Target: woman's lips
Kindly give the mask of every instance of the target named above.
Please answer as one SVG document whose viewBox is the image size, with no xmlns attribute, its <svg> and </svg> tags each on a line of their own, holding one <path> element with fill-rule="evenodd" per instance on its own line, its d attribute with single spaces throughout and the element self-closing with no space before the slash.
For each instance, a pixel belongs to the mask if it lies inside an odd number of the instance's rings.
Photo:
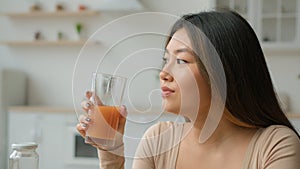
<svg viewBox="0 0 300 169">
<path fill-rule="evenodd" d="M 166 86 L 162 86 L 164 87 L 161 87 L 162 93 L 162 97 L 167 97 L 171 95 L 171 94 L 175 92 L 175 91 L 171 89 Z"/>
</svg>

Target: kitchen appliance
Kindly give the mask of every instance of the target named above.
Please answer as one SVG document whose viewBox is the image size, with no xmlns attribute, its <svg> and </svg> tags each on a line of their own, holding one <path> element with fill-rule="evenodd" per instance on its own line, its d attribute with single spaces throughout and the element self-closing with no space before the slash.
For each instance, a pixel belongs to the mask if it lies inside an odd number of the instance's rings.
<svg viewBox="0 0 300 169">
<path fill-rule="evenodd" d="M 0 139 L 0 168 L 2 169 L 7 168 L 8 154 L 7 150 L 9 145 L 7 145 L 7 116 L 8 108 L 9 106 L 20 105 L 24 105 L 26 102 L 26 76 L 24 72 L 22 72 L 15 70 L 2 69 L 1 71 L 0 69 Z"/>
<path fill-rule="evenodd" d="M 64 149 L 65 155 L 65 162 L 67 167 L 74 168 L 75 166 L 78 168 L 87 168 L 98 169 L 99 167 L 99 163 L 96 149 L 90 145 L 85 143 L 84 139 L 82 138 L 74 126 L 76 125 L 68 125 L 66 127 L 65 142 L 68 143 L 65 147 L 65 151 Z"/>
</svg>

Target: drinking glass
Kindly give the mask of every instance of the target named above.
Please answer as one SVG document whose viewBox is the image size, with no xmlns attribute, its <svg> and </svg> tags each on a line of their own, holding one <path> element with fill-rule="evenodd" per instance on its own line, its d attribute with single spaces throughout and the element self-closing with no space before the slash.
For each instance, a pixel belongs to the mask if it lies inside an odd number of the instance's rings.
<svg viewBox="0 0 300 169">
<path fill-rule="evenodd" d="M 91 100 L 94 105 L 93 111 L 89 111 L 88 115 L 91 120 L 91 123 L 88 128 L 86 132 L 85 142 L 91 144 L 95 144 L 104 148 L 109 148 L 117 146 L 116 143 L 116 138 L 118 126 L 121 115 L 119 111 L 120 107 L 122 104 L 122 99 L 126 82 L 126 78 L 124 77 L 113 75 L 101 73 L 93 73 L 92 80 L 92 95 Z"/>
</svg>

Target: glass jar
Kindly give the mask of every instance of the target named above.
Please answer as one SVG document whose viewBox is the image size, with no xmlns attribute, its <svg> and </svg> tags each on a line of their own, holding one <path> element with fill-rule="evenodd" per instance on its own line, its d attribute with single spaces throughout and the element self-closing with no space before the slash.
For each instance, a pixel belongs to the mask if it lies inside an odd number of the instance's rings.
<svg viewBox="0 0 300 169">
<path fill-rule="evenodd" d="M 38 169 L 39 165 L 39 156 L 36 151 L 36 149 L 38 145 L 37 144 L 32 142 L 27 142 L 29 143 L 12 144 L 11 148 L 13 150 L 9 158 L 9 169 Z"/>
</svg>

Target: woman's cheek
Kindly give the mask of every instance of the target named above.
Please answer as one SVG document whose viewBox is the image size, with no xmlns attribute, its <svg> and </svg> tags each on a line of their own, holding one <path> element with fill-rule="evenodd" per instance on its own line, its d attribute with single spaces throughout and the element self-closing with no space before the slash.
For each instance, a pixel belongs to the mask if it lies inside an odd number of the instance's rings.
<svg viewBox="0 0 300 169">
<path fill-rule="evenodd" d="M 177 84 L 178 88 L 177 90 L 180 91 L 180 114 L 187 116 L 192 120 L 195 119 L 198 113 L 198 110 L 200 102 L 200 95 L 199 90 L 195 76 L 193 71 L 187 66 L 185 67 L 180 68 L 182 69 L 174 69 L 172 73 Z"/>
</svg>

